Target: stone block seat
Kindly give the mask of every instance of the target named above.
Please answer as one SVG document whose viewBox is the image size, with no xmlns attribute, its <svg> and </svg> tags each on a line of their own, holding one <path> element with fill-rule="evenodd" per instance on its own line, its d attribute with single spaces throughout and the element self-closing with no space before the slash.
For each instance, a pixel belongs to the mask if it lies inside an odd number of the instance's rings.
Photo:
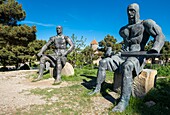
<svg viewBox="0 0 170 115">
<path fill-rule="evenodd" d="M 69 63 L 67 61 L 61 72 L 61 75 L 69 76 L 74 75 L 74 69 L 72 65 Z M 52 78 L 55 73 L 54 68 L 51 67 L 50 70 L 50 75 Z"/>
<path fill-rule="evenodd" d="M 138 76 L 134 77 L 133 81 L 132 92 L 132 96 L 141 98 L 143 97 L 155 86 L 157 74 L 157 70 L 149 69 L 143 69 L 141 73 Z M 121 86 L 122 78 L 121 73 L 115 72 L 114 75 L 114 79 L 113 90 L 117 92 L 120 92 L 121 90 Z"/>
</svg>

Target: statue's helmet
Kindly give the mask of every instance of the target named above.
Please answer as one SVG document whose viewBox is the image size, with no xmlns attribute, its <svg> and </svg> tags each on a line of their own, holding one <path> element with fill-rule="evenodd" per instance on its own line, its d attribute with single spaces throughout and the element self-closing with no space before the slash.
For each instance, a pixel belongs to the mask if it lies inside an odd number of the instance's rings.
<svg viewBox="0 0 170 115">
<path fill-rule="evenodd" d="M 127 7 L 127 11 L 129 23 L 132 23 L 131 21 L 133 17 L 133 21 L 135 21 L 133 23 L 135 23 L 139 21 L 140 20 L 139 17 L 140 19 L 139 9 L 139 5 L 136 3 L 132 3 L 134 4 L 131 4 Z M 131 17 L 131 16 L 130 12 L 133 12 L 135 14 L 131 14 L 135 16 Z"/>
</svg>

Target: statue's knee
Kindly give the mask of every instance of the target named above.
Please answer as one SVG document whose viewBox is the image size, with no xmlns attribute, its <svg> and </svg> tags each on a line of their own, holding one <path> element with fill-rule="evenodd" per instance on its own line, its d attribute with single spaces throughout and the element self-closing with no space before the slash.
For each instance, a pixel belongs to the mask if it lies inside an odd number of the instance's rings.
<svg viewBox="0 0 170 115">
<path fill-rule="evenodd" d="M 123 70 L 128 71 L 132 71 L 133 69 L 133 63 L 129 61 L 127 63 L 126 61 L 124 65 L 123 66 Z"/>
<path fill-rule="evenodd" d="M 99 67 L 106 67 L 107 66 L 106 61 L 105 59 L 101 60 L 99 62 Z"/>
<path fill-rule="evenodd" d="M 44 56 L 40 58 L 40 64 L 45 64 L 46 58 Z"/>
</svg>

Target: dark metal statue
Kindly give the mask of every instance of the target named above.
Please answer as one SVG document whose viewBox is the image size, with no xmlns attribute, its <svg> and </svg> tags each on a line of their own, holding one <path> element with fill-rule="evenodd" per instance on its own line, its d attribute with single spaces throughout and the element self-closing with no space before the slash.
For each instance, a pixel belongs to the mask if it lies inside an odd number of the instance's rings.
<svg viewBox="0 0 170 115">
<path fill-rule="evenodd" d="M 54 74 L 53 76 L 55 80 L 54 83 L 58 83 L 61 82 L 61 71 L 65 64 L 66 63 L 67 55 L 68 54 L 74 49 L 74 45 L 70 38 L 68 36 L 64 36 L 63 33 L 63 31 L 62 26 L 58 26 L 56 27 L 57 35 L 52 37 L 51 37 L 47 43 L 42 47 L 41 51 L 37 54 L 40 58 L 40 65 L 38 78 L 34 81 L 37 81 L 41 79 L 43 75 L 43 72 L 45 68 L 45 63 L 46 61 L 50 62 L 51 66 L 54 67 Z M 53 44 L 55 48 L 54 47 L 54 52 L 53 54 L 45 55 L 43 54 L 46 50 L 48 47 L 48 46 L 52 45 Z M 67 46 L 69 44 L 70 46 L 67 50 Z"/>
<path fill-rule="evenodd" d="M 104 81 L 106 76 L 106 70 L 114 71 L 119 70 L 122 74 L 122 90 L 121 94 L 120 101 L 117 106 L 116 106 L 111 110 L 114 112 L 121 112 L 125 110 L 128 105 L 131 94 L 133 78 L 132 74 L 133 75 L 138 75 L 141 71 L 143 68 L 145 64 L 145 59 L 147 54 L 155 53 L 159 53 L 164 44 L 164 40 L 165 38 L 160 27 L 154 21 L 150 19 L 144 20 L 140 20 L 139 9 L 139 5 L 135 3 L 131 4 L 127 7 L 128 20 L 128 24 L 120 29 L 119 33 L 121 37 L 122 37 L 124 41 L 124 45 L 121 52 L 118 53 L 113 55 L 111 47 L 110 49 L 109 47 L 106 53 L 107 57 L 101 60 L 99 64 L 99 67 L 97 75 L 97 83 L 96 87 L 94 91 L 90 93 L 91 95 L 100 92 L 101 86 L 101 85 Z M 154 39 L 154 43 L 152 48 L 148 52 L 144 52 L 144 48 L 149 39 L 151 35 Z"/>
</svg>

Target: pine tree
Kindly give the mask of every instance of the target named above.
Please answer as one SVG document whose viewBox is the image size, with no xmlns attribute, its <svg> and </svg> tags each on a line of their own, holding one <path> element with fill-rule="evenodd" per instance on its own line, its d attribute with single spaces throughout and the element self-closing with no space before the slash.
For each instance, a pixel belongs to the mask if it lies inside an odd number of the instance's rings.
<svg viewBox="0 0 170 115">
<path fill-rule="evenodd" d="M 0 53 L 1 65 L 2 63 L 4 67 L 5 66 L 9 64 L 15 64 L 17 68 L 18 64 L 19 63 L 25 61 L 23 60 L 28 60 L 29 58 L 27 50 L 28 44 L 36 39 L 36 27 L 34 26 L 30 27 L 26 25 L 20 25 L 16 23 L 23 20 L 26 18 L 26 12 L 22 9 L 22 5 L 17 2 L 18 1 L 12 0 L 0 0 Z"/>
<path fill-rule="evenodd" d="M 112 36 L 108 34 L 104 39 L 105 40 L 100 41 L 99 43 L 99 47 L 101 47 L 101 51 L 106 52 L 107 48 L 108 47 L 112 47 L 112 50 L 115 51 L 119 51 L 121 49 L 122 45 L 120 44 L 115 43 L 117 42 L 116 38 L 115 38 Z"/>
</svg>

